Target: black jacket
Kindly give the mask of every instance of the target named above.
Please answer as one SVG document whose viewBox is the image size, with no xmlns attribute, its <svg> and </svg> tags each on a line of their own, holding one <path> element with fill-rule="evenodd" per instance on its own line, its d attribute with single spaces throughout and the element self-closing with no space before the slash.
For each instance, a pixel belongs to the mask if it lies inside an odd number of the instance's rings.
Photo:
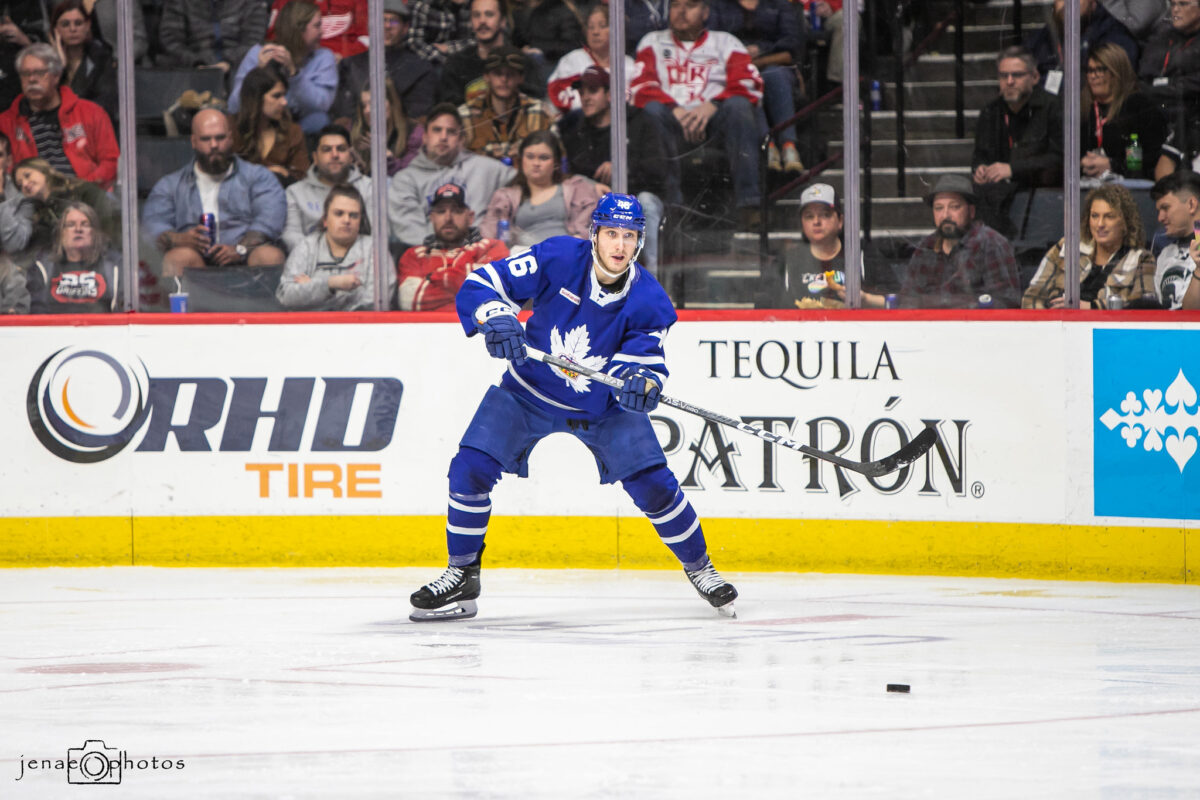
<svg viewBox="0 0 1200 800">
<path fill-rule="evenodd" d="M 1166 120 L 1156 104 L 1142 92 L 1135 92 L 1125 100 L 1117 117 L 1106 122 L 1101 129 L 1103 143 L 1101 148 L 1096 131 L 1096 112 L 1094 107 L 1087 109 L 1083 124 L 1081 149 L 1085 152 L 1100 148 L 1110 158 L 1112 172 L 1128 177 L 1153 180 L 1155 168 L 1168 133 Z M 1133 134 L 1137 134 L 1143 153 L 1141 170 L 1129 170 L 1126 164 L 1126 150 Z"/>
<path fill-rule="evenodd" d="M 410 119 L 423 118 L 432 106 L 437 76 L 435 66 L 420 57 L 405 44 L 401 44 L 385 49 L 385 76 L 391 78 L 401 100 L 405 116 Z M 330 117 L 336 119 L 344 117 L 353 120 L 360 101 L 361 93 L 369 88 L 369 52 L 363 52 L 343 59 L 338 66 L 339 78 L 338 90 L 330 110 Z"/>
<path fill-rule="evenodd" d="M 633 193 L 648 191 L 664 197 L 667 159 L 661 133 L 650 116 L 633 106 L 626 106 L 627 141 L 636 145 L 626 149 L 629 157 L 627 172 L 630 184 L 629 191 Z M 597 127 L 589 123 L 580 111 L 572 111 L 559 121 L 559 129 L 569 164 L 569 172 L 592 178 L 597 168 L 611 158 L 610 126 Z"/>
<path fill-rule="evenodd" d="M 1022 188 L 1062 185 L 1063 137 L 1063 118 L 1061 102 L 1036 86 L 1033 93 L 1021 111 L 1012 112 L 1002 97 L 997 97 L 982 109 L 976 126 L 974 150 L 971 165 L 973 170 L 981 164 L 1008 163 L 1012 168 L 1014 184 Z"/>
</svg>

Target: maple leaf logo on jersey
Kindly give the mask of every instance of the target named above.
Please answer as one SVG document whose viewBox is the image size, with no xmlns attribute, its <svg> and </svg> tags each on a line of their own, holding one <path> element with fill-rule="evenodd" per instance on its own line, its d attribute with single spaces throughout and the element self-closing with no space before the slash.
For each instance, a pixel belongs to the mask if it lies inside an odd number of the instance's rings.
<svg viewBox="0 0 1200 800">
<path fill-rule="evenodd" d="M 589 355 L 590 347 L 590 338 L 585 324 L 568 331 L 564 338 L 557 327 L 553 327 L 550 336 L 550 349 L 552 354 L 595 371 L 602 370 L 608 358 L 597 355 Z M 590 391 L 590 379 L 578 373 L 552 366 L 552 370 L 561 376 L 574 391 L 581 394 Z"/>
</svg>

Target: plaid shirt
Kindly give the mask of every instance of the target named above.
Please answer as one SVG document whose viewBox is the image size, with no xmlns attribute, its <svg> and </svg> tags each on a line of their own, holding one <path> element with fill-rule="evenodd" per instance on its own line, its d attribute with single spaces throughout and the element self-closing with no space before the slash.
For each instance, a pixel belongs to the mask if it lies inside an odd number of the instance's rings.
<svg viewBox="0 0 1200 800">
<path fill-rule="evenodd" d="M 460 52 L 476 45 L 470 23 L 470 3 L 455 4 L 452 0 L 413 0 L 409 6 L 412 12 L 411 26 L 405 41 L 410 49 L 426 60 L 434 64 L 441 64 L 448 55 Z M 449 45 L 448 53 L 442 54 L 434 45 L 443 43 Z"/>
<path fill-rule="evenodd" d="M 936 232 L 923 239 L 910 261 L 900 289 L 901 304 L 905 307 L 946 308 L 977 308 L 982 295 L 990 295 L 996 308 L 1015 308 L 1021 305 L 1021 289 L 1013 252 L 1009 242 L 996 231 L 980 222 L 974 221 L 958 244 L 947 255 L 942 248 L 942 237 Z"/>
<path fill-rule="evenodd" d="M 459 107 L 459 112 L 463 119 L 465 147 L 473 152 L 499 159 L 506 156 L 516 159 L 521 140 L 530 133 L 551 128 L 553 119 L 548 106 L 540 100 L 518 93 L 518 104 L 511 112 L 498 116 L 492 108 L 490 91 Z"/>
</svg>

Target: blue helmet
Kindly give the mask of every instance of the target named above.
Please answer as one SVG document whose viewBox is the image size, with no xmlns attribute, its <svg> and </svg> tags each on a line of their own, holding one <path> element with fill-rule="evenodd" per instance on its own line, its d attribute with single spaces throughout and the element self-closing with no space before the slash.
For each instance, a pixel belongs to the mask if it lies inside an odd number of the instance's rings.
<svg viewBox="0 0 1200 800">
<path fill-rule="evenodd" d="M 605 194 L 598 202 L 592 216 L 592 229 L 593 233 L 600 227 L 610 227 L 631 229 L 643 234 L 645 230 L 645 217 L 641 204 L 634 195 L 615 193 L 610 192 Z"/>
</svg>

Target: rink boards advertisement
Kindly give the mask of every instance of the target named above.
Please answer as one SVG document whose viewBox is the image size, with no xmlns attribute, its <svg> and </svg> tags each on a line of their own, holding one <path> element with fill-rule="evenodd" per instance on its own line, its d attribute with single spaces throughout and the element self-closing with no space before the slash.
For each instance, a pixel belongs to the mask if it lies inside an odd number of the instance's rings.
<svg viewBox="0 0 1200 800">
<path fill-rule="evenodd" d="M 791 529 L 813 535 L 854 522 L 856 531 L 941 530 L 944 537 L 1019 531 L 1028 542 L 1071 528 L 1135 531 L 1168 552 L 1200 519 L 1200 325 L 1107 325 L 1100 322 L 907 320 L 895 321 L 684 319 L 667 336 L 670 395 L 854 460 L 880 459 L 931 426 L 938 440 L 928 455 L 888 476 L 869 478 L 662 405 L 650 415 L 670 465 L 710 529 L 743 528 L 772 542 Z M 448 464 L 482 394 L 504 368 L 445 316 L 434 322 L 322 324 L 139 324 L 0 327 L 9 374 L 2 389 L 6 541 L 15 543 L 41 520 L 104 519 L 125 535 L 142 520 L 159 520 L 165 540 L 188 536 L 183 521 L 222 520 L 223 537 L 269 519 L 273 530 L 295 526 L 311 541 L 322 537 L 322 520 L 336 520 L 351 539 L 372 524 L 403 538 L 415 520 L 436 554 Z M 598 521 L 600 541 L 642 518 L 618 487 L 598 485 L 596 466 L 584 446 L 564 433 L 541 442 L 530 457 L 530 480 L 504 478 L 493 493 L 493 519 L 540 520 L 547 533 L 567 517 Z"/>
</svg>

